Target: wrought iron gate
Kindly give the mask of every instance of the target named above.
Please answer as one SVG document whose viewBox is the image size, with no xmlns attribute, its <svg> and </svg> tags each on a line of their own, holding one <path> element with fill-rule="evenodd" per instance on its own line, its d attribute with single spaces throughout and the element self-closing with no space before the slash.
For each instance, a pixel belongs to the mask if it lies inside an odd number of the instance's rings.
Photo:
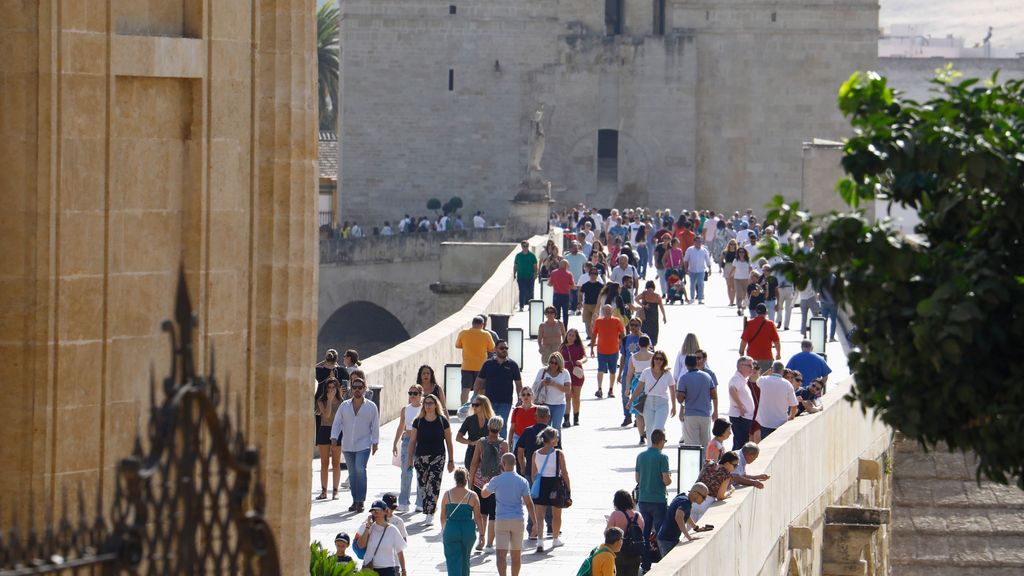
<svg viewBox="0 0 1024 576">
<path fill-rule="evenodd" d="M 146 434 L 148 449 L 137 436 L 132 454 L 118 463 L 115 496 L 106 516 L 98 493 L 95 518 L 86 519 L 85 497 L 79 489 L 77 524 L 71 522 L 66 500 L 55 523 L 50 512 L 46 513 L 46 526 L 38 530 L 31 519 L 21 528 L 16 515 L 0 519 L 0 524 L 10 520 L 10 528 L 0 531 L 0 576 L 48 574 L 100 574 L 139 573 L 153 575 L 210 574 L 279 574 L 280 568 L 274 537 L 264 518 L 265 498 L 259 475 L 259 452 L 246 444 L 244 432 L 230 421 L 227 386 L 223 397 L 216 377 L 212 351 L 208 373 L 196 374 L 192 340 L 196 322 L 182 272 L 179 278 L 174 323 L 165 320 L 162 327 L 169 336 L 172 354 L 172 373 L 163 380 L 160 401 L 153 376 L 150 381 L 150 413 Z"/>
</svg>

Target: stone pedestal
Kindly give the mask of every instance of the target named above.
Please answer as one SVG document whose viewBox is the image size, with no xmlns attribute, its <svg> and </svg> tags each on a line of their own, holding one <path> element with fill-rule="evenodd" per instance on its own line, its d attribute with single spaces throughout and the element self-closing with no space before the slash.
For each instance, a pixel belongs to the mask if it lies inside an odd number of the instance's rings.
<svg viewBox="0 0 1024 576">
<path fill-rule="evenodd" d="M 867 572 L 867 563 L 862 557 L 880 526 L 889 523 L 890 513 L 889 509 L 839 506 L 833 506 L 826 509 L 822 558 L 822 575 L 827 576 L 864 576 Z"/>
<path fill-rule="evenodd" d="M 547 233 L 551 206 L 554 202 L 551 197 L 551 182 L 533 177 L 522 183 L 518 192 L 511 202 L 508 221 L 505 230 L 505 241 L 518 241 L 529 238 L 534 235 Z"/>
</svg>

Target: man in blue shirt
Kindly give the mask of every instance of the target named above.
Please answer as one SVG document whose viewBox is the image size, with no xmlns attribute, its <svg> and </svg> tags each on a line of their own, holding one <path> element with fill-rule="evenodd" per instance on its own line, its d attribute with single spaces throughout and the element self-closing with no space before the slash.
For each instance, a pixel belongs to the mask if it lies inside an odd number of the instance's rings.
<svg viewBox="0 0 1024 576">
<path fill-rule="evenodd" d="M 684 361 L 687 372 L 679 377 L 677 384 L 677 401 L 683 405 L 682 415 L 683 429 L 683 436 L 682 443 L 697 446 L 706 447 L 711 440 L 711 424 L 718 414 L 718 404 L 717 393 L 714 382 L 708 373 L 698 369 L 698 363 L 696 355 L 687 355 Z"/>
<path fill-rule="evenodd" d="M 813 352 L 813 345 L 810 340 L 804 339 L 801 344 L 801 351 L 790 358 L 785 367 L 798 372 L 803 376 L 803 382 L 809 385 L 813 380 L 821 379 L 822 389 L 824 392 L 826 386 L 827 380 L 831 370 L 824 359 L 818 354 Z"/>
<path fill-rule="evenodd" d="M 681 534 L 689 541 L 696 540 L 697 536 L 691 536 L 688 527 L 692 527 L 694 533 L 706 530 L 698 527 L 691 517 L 692 506 L 702 504 L 708 496 L 708 489 L 705 484 L 698 482 L 693 485 L 688 494 L 679 494 L 674 498 L 669 506 L 668 513 L 657 534 L 657 543 L 659 551 L 663 559 L 678 544 Z"/>
<path fill-rule="evenodd" d="M 510 453 L 504 453 L 501 458 L 502 473 L 490 480 L 482 489 L 481 496 L 485 499 L 495 494 L 495 530 L 497 553 L 497 566 L 499 574 L 506 574 L 506 553 L 511 553 L 512 576 L 518 575 L 520 571 L 524 526 L 524 505 L 532 519 L 534 512 L 534 506 L 526 479 L 516 473 L 516 458 Z"/>
<path fill-rule="evenodd" d="M 507 438 L 508 421 L 513 405 L 516 401 L 522 388 L 522 382 L 519 365 L 508 357 L 509 346 L 505 340 L 499 340 L 495 347 L 495 357 L 485 361 L 477 375 L 475 382 L 476 393 L 486 395 L 490 401 L 495 414 L 501 416 L 504 421 L 501 433 L 501 438 Z"/>
</svg>

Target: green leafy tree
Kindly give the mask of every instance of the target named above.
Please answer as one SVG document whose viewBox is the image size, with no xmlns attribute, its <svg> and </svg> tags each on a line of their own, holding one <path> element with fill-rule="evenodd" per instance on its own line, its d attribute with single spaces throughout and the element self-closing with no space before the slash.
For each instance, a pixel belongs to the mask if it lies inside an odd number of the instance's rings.
<svg viewBox="0 0 1024 576">
<path fill-rule="evenodd" d="M 340 11 L 336 2 L 332 1 L 321 6 L 317 13 L 318 92 L 319 108 L 319 130 L 335 131 L 337 126 L 337 114 L 339 106 L 339 96 L 338 92 L 340 67 L 339 36 L 340 24 Z"/>
<path fill-rule="evenodd" d="M 425 207 L 429 210 L 434 211 L 442 210 L 443 206 L 440 200 L 436 198 L 429 198 Z"/>
<path fill-rule="evenodd" d="M 998 482 L 1024 484 L 1024 363 L 1016 362 L 1024 344 L 1024 82 L 963 80 L 948 67 L 933 80 L 933 96 L 923 104 L 904 97 L 875 74 L 854 74 L 839 90 L 839 106 L 856 131 L 845 144 L 842 164 L 847 175 L 836 187 L 852 211 L 815 217 L 777 198 L 769 217 L 783 228 L 815 236 L 815 251 L 806 254 L 796 245 L 781 250 L 793 262 L 785 267 L 800 287 L 811 281 L 830 290 L 855 324 L 849 363 L 857 378 L 849 399 L 859 401 L 889 425 L 930 448 L 943 442 L 952 448 L 977 452 L 980 474 Z M 885 220 L 868 220 L 860 206 L 877 198 L 914 210 L 921 219 L 913 234 L 901 235 Z"/>
</svg>

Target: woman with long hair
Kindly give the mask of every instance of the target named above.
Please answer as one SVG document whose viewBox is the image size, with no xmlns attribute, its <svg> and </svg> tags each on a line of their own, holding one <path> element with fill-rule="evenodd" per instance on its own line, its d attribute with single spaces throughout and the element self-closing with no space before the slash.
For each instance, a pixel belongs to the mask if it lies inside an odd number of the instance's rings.
<svg viewBox="0 0 1024 576">
<path fill-rule="evenodd" d="M 510 452 L 509 445 L 505 438 L 499 436 L 504 425 L 504 419 L 499 415 L 491 418 L 487 424 L 487 435 L 479 440 L 474 451 L 473 459 L 469 469 L 473 485 L 473 491 L 480 497 L 482 521 L 486 526 L 487 549 L 492 550 L 495 537 L 496 499 L 494 494 L 484 498 L 480 491 L 493 478 L 501 473 L 500 459 L 503 454 Z M 484 550 L 484 530 L 482 528 L 476 550 Z"/>
<path fill-rule="evenodd" d="M 638 386 L 640 374 L 651 365 L 653 354 L 651 347 L 651 339 L 644 334 L 639 340 L 640 349 L 631 355 L 626 375 L 626 380 L 629 384 L 628 393 L 630 400 L 630 415 L 635 419 L 641 445 L 646 444 L 646 432 L 645 423 L 642 411 L 638 410 L 634 402 L 634 392 Z M 630 417 L 623 420 L 622 426 L 628 426 L 631 421 Z"/>
<path fill-rule="evenodd" d="M 648 241 L 648 226 L 642 223 L 637 230 L 634 239 L 637 255 L 638 264 L 637 269 L 640 278 L 645 278 L 649 260 Z"/>
<path fill-rule="evenodd" d="M 720 252 L 718 259 L 724 275 L 726 279 L 727 291 L 729 298 L 729 305 L 733 307 L 736 295 L 735 284 L 732 278 L 734 263 L 737 257 L 738 248 L 738 244 L 734 238 L 726 244 L 725 249 Z"/>
<path fill-rule="evenodd" d="M 483 534 L 483 526 L 480 510 L 480 502 L 478 496 L 468 488 L 469 473 L 464 467 L 457 467 L 452 475 L 456 486 L 446 492 L 442 498 L 440 508 L 440 518 L 443 544 L 448 576 L 469 576 L 471 552 L 477 533 Z"/>
<path fill-rule="evenodd" d="M 398 501 L 399 511 L 404 512 L 408 511 L 410 506 L 411 490 L 413 475 L 413 461 L 408 459 L 408 450 L 414 421 L 422 409 L 423 387 L 419 384 L 412 384 L 408 391 L 409 403 L 401 410 L 398 426 L 393 443 L 393 449 L 392 454 L 399 457 L 402 471 L 400 490 Z M 416 512 L 422 511 L 422 492 L 417 492 Z"/>
<path fill-rule="evenodd" d="M 639 315 L 642 316 L 642 324 L 641 331 L 649 336 L 653 345 L 657 345 L 659 333 L 659 309 L 662 323 L 667 323 L 667 316 L 664 305 L 663 298 L 656 291 L 656 285 L 654 281 L 646 281 L 644 291 L 639 294 L 637 298 L 637 305 L 640 311 Z"/>
<path fill-rule="evenodd" d="M 441 409 L 439 400 L 436 396 L 428 395 L 423 399 L 421 411 L 413 422 L 407 456 L 408 460 L 412 462 L 417 474 L 418 492 L 423 495 L 424 523 L 432 525 L 447 454 L 447 468 L 449 473 L 454 470 L 454 453 L 451 438 L 450 423 Z"/>
<path fill-rule="evenodd" d="M 692 333 L 688 333 L 685 337 L 679 352 L 676 357 L 673 367 L 673 374 L 681 375 L 686 373 L 685 358 L 688 355 L 696 355 L 701 349 L 699 341 L 696 335 Z"/>
<path fill-rule="evenodd" d="M 613 505 L 614 509 L 607 519 L 606 529 L 613 528 L 619 528 L 627 538 L 639 536 L 642 540 L 645 525 L 643 517 L 636 510 L 636 505 L 630 493 L 621 489 L 616 491 L 613 497 Z M 615 562 L 616 574 L 633 576 L 639 574 L 640 567 L 642 560 L 642 554 L 636 554 L 631 550 L 627 551 L 624 546 L 615 556 Z"/>
<path fill-rule="evenodd" d="M 550 355 L 547 366 L 539 371 L 533 385 L 533 389 L 535 400 L 538 404 L 543 404 L 549 407 L 551 414 L 551 426 L 560 430 L 566 410 L 566 393 L 571 394 L 571 380 L 568 372 L 565 368 L 564 359 L 560 353 L 556 352 Z"/>
<path fill-rule="evenodd" d="M 479 395 L 472 400 L 470 413 L 462 423 L 456 435 L 456 442 L 467 445 L 465 456 L 465 463 L 467 468 L 472 461 L 474 449 L 477 441 L 487 435 L 487 423 L 495 414 L 489 398 L 483 395 Z"/>
<path fill-rule="evenodd" d="M 658 429 L 665 430 L 667 418 L 676 415 L 676 403 L 672 373 L 668 368 L 668 359 L 664 352 L 659 350 L 654 353 L 651 360 L 651 365 L 642 372 L 639 378 L 637 387 L 630 398 L 632 402 L 642 394 L 646 396 L 643 409 L 644 418 L 648 432 Z"/>
<path fill-rule="evenodd" d="M 583 365 L 588 359 L 587 354 L 579 333 L 577 329 L 571 327 L 567 332 L 563 343 L 559 351 L 565 362 L 570 375 L 571 383 L 571 400 L 564 417 L 563 427 L 570 427 L 569 410 L 571 407 L 572 417 L 572 425 L 578 426 L 581 401 L 581 394 L 585 379 Z"/>
<path fill-rule="evenodd" d="M 532 388 L 524 386 L 520 393 L 520 404 L 513 408 L 510 418 L 511 446 L 514 449 L 518 441 L 518 439 L 528 427 L 536 424 L 536 415 L 537 407 L 533 402 L 534 397 Z"/>
<path fill-rule="evenodd" d="M 417 371 L 417 376 L 416 383 L 422 387 L 423 396 L 434 394 L 440 401 L 440 405 L 442 412 L 447 410 L 446 398 L 443 390 L 437 381 L 434 369 L 430 366 L 425 364 L 419 367 Z"/>
<path fill-rule="evenodd" d="M 749 254 L 745 247 L 737 248 L 736 257 L 733 262 L 733 268 L 729 277 L 728 281 L 732 283 L 735 297 L 735 303 L 737 307 L 737 315 L 743 315 L 743 310 L 747 303 L 747 289 L 750 282 L 752 268 L 752 264 L 749 259 Z"/>
<path fill-rule="evenodd" d="M 543 553 L 543 531 L 545 516 L 548 508 L 552 507 L 552 548 L 564 545 L 560 538 L 562 515 L 562 503 L 551 500 L 551 495 L 556 492 L 559 477 L 569 491 L 571 488 L 564 453 L 557 447 L 559 439 L 559 430 L 548 426 L 539 434 L 540 448 L 533 454 L 532 476 L 541 475 L 540 496 L 533 499 L 535 506 L 534 528 L 535 534 L 530 534 L 530 540 L 537 540 L 537 553 Z"/>
<path fill-rule="evenodd" d="M 624 301 L 621 296 L 621 288 L 619 283 L 608 281 L 604 286 L 599 293 L 597 305 L 599 310 L 603 305 L 608 304 L 613 307 L 613 314 L 625 323 L 628 316 Z"/>
<path fill-rule="evenodd" d="M 341 454 L 341 448 L 340 443 L 332 446 L 331 437 L 331 430 L 335 416 L 343 400 L 340 383 L 334 376 L 329 376 L 324 383 L 324 393 L 316 399 L 316 415 L 320 417 L 320 424 L 317 429 L 316 440 L 320 455 L 320 471 L 322 492 L 315 500 L 327 500 L 327 490 L 328 468 L 333 471 L 333 488 L 331 500 L 336 499 L 341 476 L 340 464 Z"/>
</svg>

